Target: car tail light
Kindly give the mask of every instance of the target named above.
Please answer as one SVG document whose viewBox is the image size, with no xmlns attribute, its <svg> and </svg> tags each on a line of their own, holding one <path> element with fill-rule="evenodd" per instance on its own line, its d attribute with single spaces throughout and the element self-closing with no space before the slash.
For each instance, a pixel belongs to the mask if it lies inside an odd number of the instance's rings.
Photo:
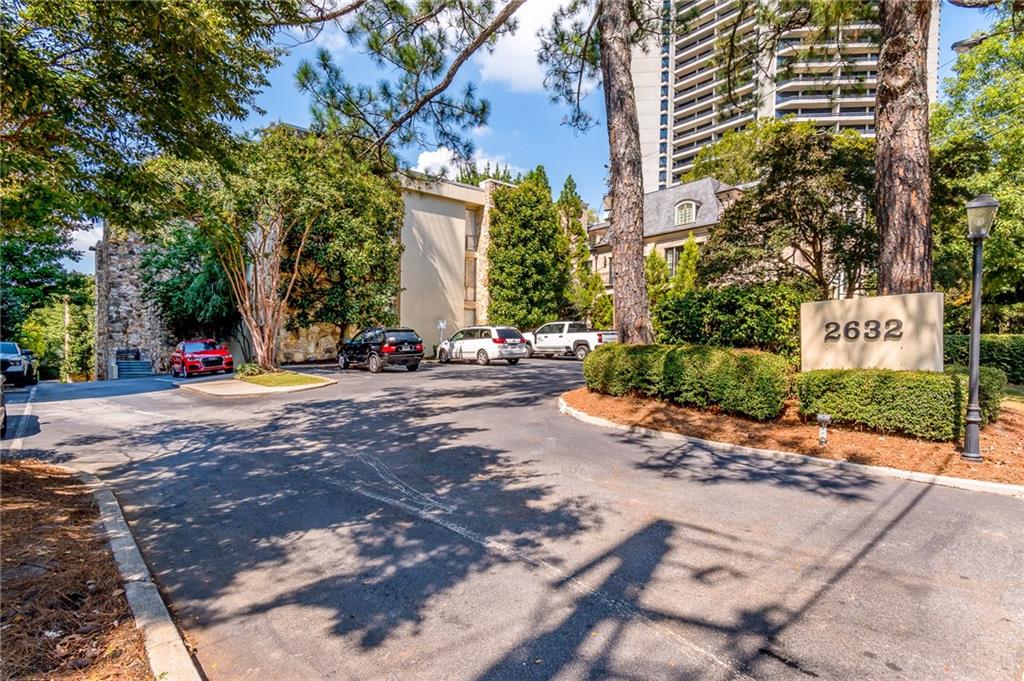
<svg viewBox="0 0 1024 681">
<path fill-rule="evenodd" d="M 395 352 L 396 348 L 390 344 L 386 344 L 381 346 L 381 352 L 386 354 Z"/>
<path fill-rule="evenodd" d="M 415 346 L 415 350 L 418 352 L 422 352 L 425 346 L 421 343 L 417 343 Z"/>
<path fill-rule="evenodd" d="M 499 337 L 495 337 L 491 340 L 496 344 L 505 344 L 507 339 Z"/>
<path fill-rule="evenodd" d="M 603 341 L 603 334 L 599 333 L 597 335 L 597 341 L 598 343 L 602 343 Z"/>
</svg>

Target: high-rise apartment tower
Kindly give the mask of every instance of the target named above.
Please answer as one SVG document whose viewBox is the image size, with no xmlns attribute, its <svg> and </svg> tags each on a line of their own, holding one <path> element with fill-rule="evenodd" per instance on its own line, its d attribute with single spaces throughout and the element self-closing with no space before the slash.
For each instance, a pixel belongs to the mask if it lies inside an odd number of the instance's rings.
<svg viewBox="0 0 1024 681">
<path fill-rule="evenodd" d="M 731 130 L 742 128 L 757 118 L 788 116 L 834 130 L 849 129 L 873 136 L 879 41 L 879 24 L 867 20 L 845 25 L 826 42 L 810 27 L 783 33 L 776 52 L 755 68 L 734 88 L 732 102 L 727 95 L 723 70 L 716 63 L 716 47 L 735 25 L 738 38 L 753 37 L 760 28 L 752 8 L 758 3 L 746 3 L 741 0 L 675 0 L 665 0 L 665 9 L 688 17 L 688 31 L 648 45 L 646 51 L 637 46 L 633 55 L 633 78 L 636 92 L 643 163 L 644 190 L 649 192 L 679 183 L 682 176 L 692 168 L 697 152 Z M 937 95 L 939 1 L 935 0 L 928 40 L 929 97 L 933 102 Z M 745 6 L 750 8 L 737 26 L 737 16 Z"/>
</svg>

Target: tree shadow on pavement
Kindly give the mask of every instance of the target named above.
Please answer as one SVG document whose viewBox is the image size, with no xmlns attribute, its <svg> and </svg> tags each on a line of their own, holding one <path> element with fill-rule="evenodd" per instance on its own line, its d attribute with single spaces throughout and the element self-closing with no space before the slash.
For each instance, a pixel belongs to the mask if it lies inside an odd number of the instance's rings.
<svg viewBox="0 0 1024 681">
<path fill-rule="evenodd" d="M 553 593 L 567 592 L 572 604 L 553 617 L 537 614 L 534 631 L 481 674 L 476 681 L 544 680 L 564 676 L 583 679 L 678 679 L 829 678 L 838 670 L 818 651 L 793 651 L 786 645 L 785 634 L 796 627 L 908 517 L 932 488 L 925 485 L 909 496 L 906 482 L 869 514 L 812 560 L 797 577 L 790 574 L 791 547 L 765 545 L 695 524 L 658 519 L 550 584 Z M 791 575 L 792 586 L 767 590 L 740 603 L 721 603 L 722 590 L 739 590 L 778 569 Z M 900 668 L 886 661 L 888 672 Z"/>
<path fill-rule="evenodd" d="M 652 453 L 644 460 L 635 464 L 636 469 L 654 471 L 663 477 L 711 484 L 734 483 L 768 484 L 775 487 L 795 489 L 817 495 L 837 498 L 846 501 L 862 501 L 869 499 L 868 492 L 879 483 L 876 478 L 857 471 L 791 459 L 773 459 L 740 453 L 734 453 L 703 447 L 696 443 L 687 442 L 664 450 L 666 440 L 640 436 L 635 434 L 616 434 L 620 441 L 643 448 Z"/>
<path fill-rule="evenodd" d="M 512 459 L 502 449 L 467 443 L 480 428 L 460 424 L 460 411 L 517 400 L 548 399 L 558 389 L 539 390 L 532 379 L 509 376 L 498 395 L 487 382 L 468 382 L 459 392 L 474 399 L 466 404 L 439 403 L 430 392 L 386 387 L 366 399 L 336 399 L 285 403 L 250 422 L 231 425 L 181 420 L 165 423 L 151 432 L 120 432 L 104 446 L 149 453 L 101 474 L 117 491 L 155 574 L 187 622 L 207 626 L 288 606 L 329 609 L 337 635 L 355 635 L 361 648 L 375 648 L 400 629 L 418 626 L 431 602 L 466 579 L 511 560 L 495 544 L 554 566 L 562 560 L 543 549 L 545 541 L 568 538 L 599 525 L 598 509 L 584 497 L 562 495 L 526 462 Z M 60 442 L 60 449 L 74 450 L 91 436 L 85 435 Z"/>
</svg>

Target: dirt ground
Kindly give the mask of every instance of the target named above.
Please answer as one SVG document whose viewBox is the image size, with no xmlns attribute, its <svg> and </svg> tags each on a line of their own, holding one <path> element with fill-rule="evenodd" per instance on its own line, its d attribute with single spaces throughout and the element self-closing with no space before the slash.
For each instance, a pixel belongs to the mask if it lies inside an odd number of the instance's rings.
<svg viewBox="0 0 1024 681">
<path fill-rule="evenodd" d="M 592 415 L 623 424 L 675 432 L 704 439 L 759 448 L 795 452 L 819 457 L 921 472 L 1006 483 L 1024 484 L 1024 404 L 1006 399 L 998 421 L 990 424 L 981 430 L 981 448 L 984 462 L 979 464 L 966 463 L 960 456 L 957 445 L 831 426 L 827 447 L 819 447 L 817 423 L 804 423 L 794 402 L 789 404 L 779 420 L 763 423 L 735 416 L 636 397 L 615 397 L 596 393 L 580 388 L 562 395 L 569 406 Z"/>
<path fill-rule="evenodd" d="M 2 552 L 2 607 L 0 611 L 2 658 L 1 679 L 110 680 L 152 680 L 140 632 L 136 629 L 113 557 L 95 525 L 99 515 L 90 492 L 77 478 L 63 469 L 30 461 L 0 462 L 0 541 Z"/>
</svg>

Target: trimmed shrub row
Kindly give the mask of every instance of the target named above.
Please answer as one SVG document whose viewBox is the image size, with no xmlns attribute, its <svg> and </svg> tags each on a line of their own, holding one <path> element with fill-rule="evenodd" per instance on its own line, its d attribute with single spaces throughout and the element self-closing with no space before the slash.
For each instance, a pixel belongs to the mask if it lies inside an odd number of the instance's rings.
<svg viewBox="0 0 1024 681">
<path fill-rule="evenodd" d="M 980 345 L 980 359 L 983 367 L 993 367 L 1003 370 L 1011 383 L 1024 384 L 1024 334 L 982 334 Z M 967 365 L 969 361 L 969 335 L 946 334 L 944 338 L 944 360 L 947 364 Z"/>
<path fill-rule="evenodd" d="M 716 406 L 727 412 L 745 415 L 761 421 L 777 417 L 782 411 L 789 387 L 789 366 L 787 360 L 779 355 L 751 350 L 739 350 L 696 345 L 661 345 L 639 346 L 615 344 L 601 346 L 586 358 L 583 369 L 587 387 L 594 391 L 617 396 L 636 394 L 702 408 Z"/>
<path fill-rule="evenodd" d="M 801 412 L 805 415 L 829 413 L 835 423 L 860 424 L 882 432 L 903 433 L 927 439 L 944 441 L 961 439 L 968 395 L 968 380 L 966 367 L 950 366 L 944 373 L 871 369 L 822 370 L 800 373 L 796 379 Z M 997 418 L 1007 379 L 1003 370 L 982 366 L 979 394 L 983 425 Z"/>
<path fill-rule="evenodd" d="M 799 354 L 799 311 L 801 303 L 815 299 L 815 295 L 784 284 L 733 285 L 716 288 L 698 288 L 681 295 L 669 295 L 659 305 L 655 312 L 662 342 L 669 343 L 697 342 L 715 346 L 752 348 L 794 356 Z"/>
</svg>

